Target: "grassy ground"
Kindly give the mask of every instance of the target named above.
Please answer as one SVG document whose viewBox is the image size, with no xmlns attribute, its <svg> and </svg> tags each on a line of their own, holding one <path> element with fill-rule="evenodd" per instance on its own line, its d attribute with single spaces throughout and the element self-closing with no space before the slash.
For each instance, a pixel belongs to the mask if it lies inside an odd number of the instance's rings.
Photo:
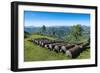
<svg viewBox="0 0 100 73">
<path fill-rule="evenodd" d="M 53 51 L 48 50 L 50 49 L 40 47 L 40 46 L 33 43 L 29 41 L 27 41 L 31 38 L 25 38 L 24 43 L 24 61 L 39 61 L 52 60 L 58 60 L 71 59 L 67 56 L 66 55 L 66 54 L 61 53 L 57 53 Z M 90 49 L 87 49 L 81 53 L 76 59 L 85 59 L 90 58 Z M 45 36 L 35 34 L 30 37 L 32 38 L 46 38 L 54 40 L 56 38 Z"/>
</svg>

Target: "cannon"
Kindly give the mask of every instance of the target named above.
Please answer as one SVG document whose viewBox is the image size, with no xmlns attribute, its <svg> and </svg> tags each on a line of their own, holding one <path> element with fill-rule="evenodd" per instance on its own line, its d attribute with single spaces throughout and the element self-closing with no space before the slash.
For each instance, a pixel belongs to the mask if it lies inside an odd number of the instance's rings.
<svg viewBox="0 0 100 73">
<path fill-rule="evenodd" d="M 60 52 L 61 46 L 63 45 L 55 45 L 53 50 L 57 52 L 57 53 Z"/>
<path fill-rule="evenodd" d="M 80 45 L 74 45 L 76 46 L 66 51 L 66 53 L 70 58 L 74 58 L 78 56 L 84 49 L 85 51 L 86 46 L 88 46 L 90 44 L 88 43 Z"/>
<path fill-rule="evenodd" d="M 69 45 L 65 45 L 61 46 L 60 52 L 61 52 L 65 53 L 66 51 L 67 50 L 75 46 L 74 44 L 67 44 Z"/>
<path fill-rule="evenodd" d="M 52 50 L 59 52 L 61 48 L 61 46 L 65 45 L 67 43 L 58 42 L 54 42 L 56 43 L 49 44 L 49 49 Z"/>
<path fill-rule="evenodd" d="M 46 47 L 47 49 L 46 45 L 47 47 L 47 44 L 49 49 L 49 44 L 56 43 L 53 41 L 42 41 L 41 44 L 42 47 Z"/>
<path fill-rule="evenodd" d="M 33 42 L 34 43 L 39 44 L 40 46 L 41 42 L 42 41 L 49 41 L 49 39 L 43 38 L 36 38 L 38 39 L 34 39 Z"/>
<path fill-rule="evenodd" d="M 40 40 L 39 43 L 40 47 L 41 46 L 45 45 L 43 44 L 50 41 L 48 40 Z"/>
</svg>

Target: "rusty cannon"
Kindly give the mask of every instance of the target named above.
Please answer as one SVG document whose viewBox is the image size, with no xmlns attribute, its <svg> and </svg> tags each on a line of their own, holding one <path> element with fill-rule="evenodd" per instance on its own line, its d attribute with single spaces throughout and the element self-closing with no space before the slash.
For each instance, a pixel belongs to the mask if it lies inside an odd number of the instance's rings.
<svg viewBox="0 0 100 73">
<path fill-rule="evenodd" d="M 46 38 L 37 38 L 32 40 L 34 42 L 32 43 L 40 44 L 40 41 L 45 41 L 43 40 L 48 41 L 50 40 Z"/>
<path fill-rule="evenodd" d="M 66 53 L 70 58 L 74 58 L 78 56 L 82 51 L 86 49 L 86 45 L 87 46 L 90 44 L 88 43 L 80 45 L 75 45 L 75 47 L 71 48 L 70 49 L 66 51 Z"/>
<path fill-rule="evenodd" d="M 57 54 L 60 50 L 62 45 L 61 44 L 63 43 L 59 43 L 57 42 L 49 45 L 49 49 L 57 52 Z"/>
<path fill-rule="evenodd" d="M 56 50 L 60 49 L 62 45 L 61 46 L 62 42 L 57 42 L 59 41 L 49 44 L 49 47 L 47 47 L 51 50 Z"/>
<path fill-rule="evenodd" d="M 69 44 L 61 46 L 60 52 L 63 52 L 64 53 L 71 48 L 75 47 L 75 45 L 73 44 Z"/>
</svg>

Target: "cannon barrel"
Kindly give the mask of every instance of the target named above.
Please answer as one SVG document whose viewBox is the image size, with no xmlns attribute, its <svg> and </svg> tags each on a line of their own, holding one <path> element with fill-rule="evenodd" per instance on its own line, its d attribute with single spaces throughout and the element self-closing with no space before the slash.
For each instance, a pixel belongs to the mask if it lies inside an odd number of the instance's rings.
<svg viewBox="0 0 100 73">
<path fill-rule="evenodd" d="M 60 52 L 63 52 L 64 53 L 71 48 L 75 46 L 76 45 L 70 44 L 66 45 L 61 47 Z"/>
<path fill-rule="evenodd" d="M 79 45 L 74 45 L 76 46 L 66 51 L 66 53 L 69 57 L 74 58 L 78 56 L 84 49 L 85 51 L 85 47 L 89 45 L 89 43 L 85 43 L 87 44 Z"/>
<path fill-rule="evenodd" d="M 49 44 L 49 49 L 51 50 L 55 50 L 53 49 L 57 50 L 60 49 L 63 44 L 64 46 L 64 43 L 60 42 L 56 42 Z M 58 48 L 57 49 L 57 47 L 58 47 Z"/>
</svg>

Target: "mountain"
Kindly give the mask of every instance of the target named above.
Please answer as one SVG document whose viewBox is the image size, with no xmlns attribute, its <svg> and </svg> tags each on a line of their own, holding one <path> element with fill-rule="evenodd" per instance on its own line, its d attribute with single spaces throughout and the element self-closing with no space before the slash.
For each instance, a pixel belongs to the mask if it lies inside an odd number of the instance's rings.
<svg viewBox="0 0 100 73">
<path fill-rule="evenodd" d="M 40 28 L 39 27 L 35 27 L 31 26 L 29 27 L 24 27 L 24 30 L 30 33 L 36 32 L 39 31 Z"/>
<path fill-rule="evenodd" d="M 59 38 L 63 38 L 67 35 L 69 35 L 71 28 L 71 26 L 58 26 L 46 27 L 46 31 L 44 32 L 40 31 L 42 30 L 42 27 L 35 27 L 32 26 L 28 27 L 24 27 L 24 31 L 28 32 L 29 33 L 41 33 L 42 34 L 55 36 Z M 81 26 L 83 30 L 82 34 L 86 36 L 87 37 L 91 36 L 90 35 L 90 27 L 88 26 Z"/>
</svg>

